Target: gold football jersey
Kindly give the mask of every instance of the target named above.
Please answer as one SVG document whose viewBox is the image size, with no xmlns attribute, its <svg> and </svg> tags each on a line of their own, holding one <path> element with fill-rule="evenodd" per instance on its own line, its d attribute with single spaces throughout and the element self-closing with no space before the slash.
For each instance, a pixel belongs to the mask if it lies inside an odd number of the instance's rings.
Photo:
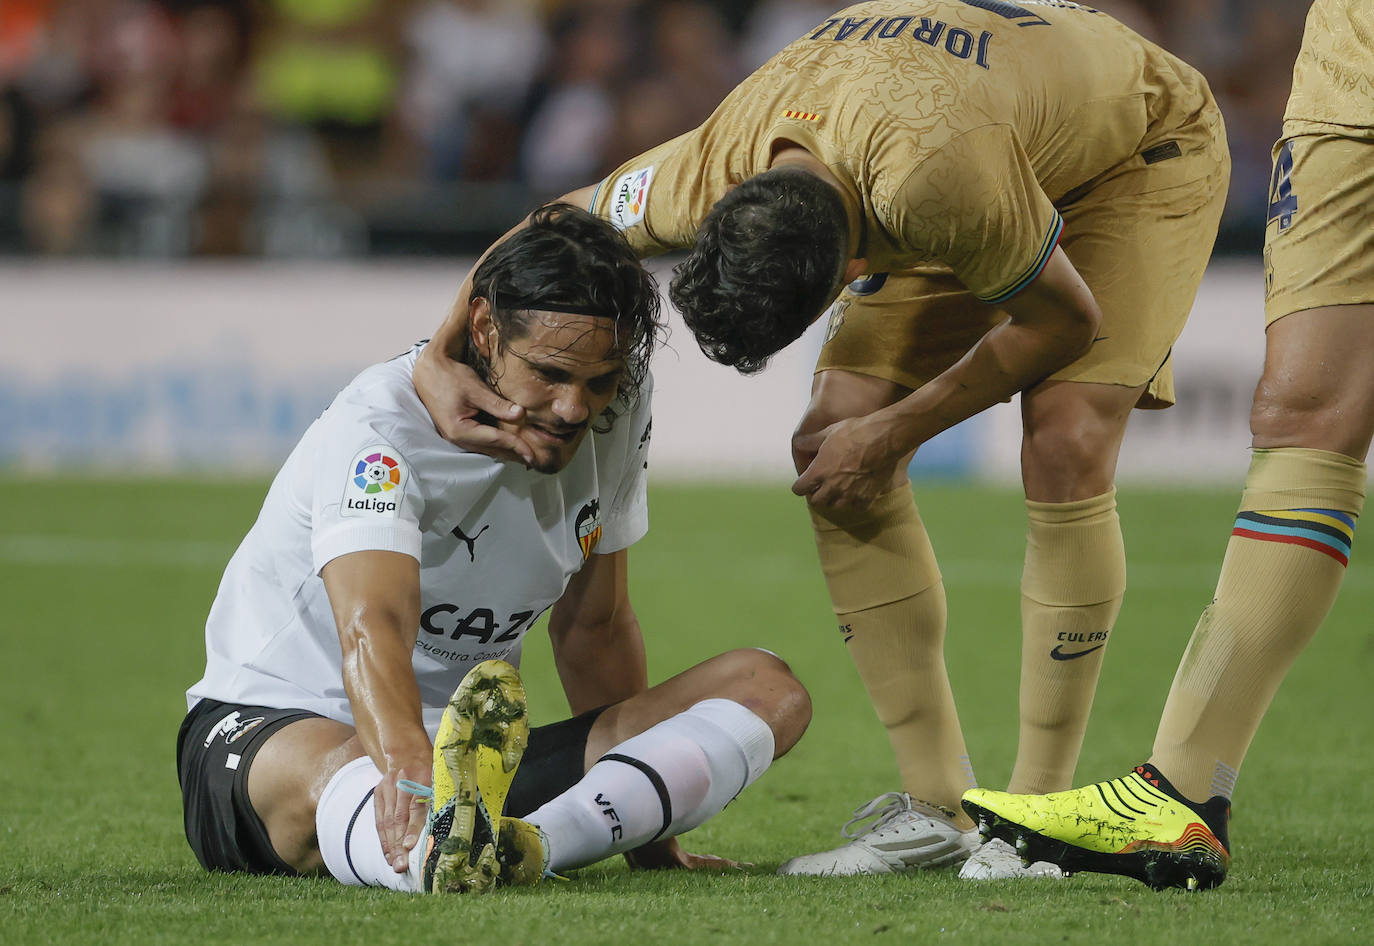
<svg viewBox="0 0 1374 946">
<path fill-rule="evenodd" d="M 599 185 L 591 208 L 622 228 L 641 256 L 690 247 L 710 207 L 733 185 L 766 169 L 776 150 L 795 142 L 823 160 L 861 206 L 864 228 L 859 251 L 873 272 L 952 271 L 976 296 L 991 303 L 1005 299 L 1035 277 L 1053 249 L 1063 224 L 1057 210 L 1086 194 L 1111 195 L 1113 185 L 1137 194 L 1196 179 L 1198 163 L 1172 158 L 1217 152 L 1221 123 L 1205 81 L 1197 71 L 1101 12 L 1066 0 L 876 0 L 843 9 L 788 46 L 739 85 L 702 126 L 628 161 Z M 1136 172 L 1127 183 L 1115 179 L 1126 170 Z"/>
<path fill-rule="evenodd" d="M 1285 115 L 1285 135 L 1328 131 L 1353 137 L 1374 138 L 1374 0 L 1316 0 L 1309 10 L 1301 49 L 1294 67 L 1293 87 Z"/>
</svg>

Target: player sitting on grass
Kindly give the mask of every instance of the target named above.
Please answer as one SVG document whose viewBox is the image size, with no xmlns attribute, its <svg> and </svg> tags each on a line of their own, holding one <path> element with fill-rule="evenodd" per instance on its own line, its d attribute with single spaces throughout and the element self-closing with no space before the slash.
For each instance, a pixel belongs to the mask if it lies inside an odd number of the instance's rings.
<svg viewBox="0 0 1374 946">
<path fill-rule="evenodd" d="M 674 839 L 717 813 L 799 739 L 810 719 L 809 697 L 780 658 L 747 648 L 713 658 L 649 689 L 642 637 L 627 591 L 627 548 L 647 531 L 645 477 L 652 383 L 646 367 L 660 324 L 657 289 L 620 235 L 582 210 L 556 204 L 490 252 L 471 277 L 469 358 L 493 389 L 524 408 L 529 467 L 461 450 L 441 438 L 411 383 L 417 348 L 360 374 L 306 433 L 273 482 L 259 517 L 227 567 L 208 619 L 206 675 L 190 689 L 177 751 L 188 841 L 206 869 L 285 874 L 331 874 L 343 883 L 427 891 L 488 889 L 499 882 L 525 883 L 623 851 L 638 866 L 710 867 L 730 862 L 683 852 Z M 523 692 L 512 666 L 527 630 L 547 608 L 554 657 L 575 718 L 526 732 Z M 502 801 L 506 812 L 528 819 L 501 831 Z"/>
</svg>

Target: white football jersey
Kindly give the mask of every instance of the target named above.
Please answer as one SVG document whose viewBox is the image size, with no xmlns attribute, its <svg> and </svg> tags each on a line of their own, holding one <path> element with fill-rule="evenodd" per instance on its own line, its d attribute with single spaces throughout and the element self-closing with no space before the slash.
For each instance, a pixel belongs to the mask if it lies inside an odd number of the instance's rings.
<svg viewBox="0 0 1374 946">
<path fill-rule="evenodd" d="M 529 628 L 560 596 L 589 555 L 623 550 L 647 532 L 646 475 L 652 382 L 647 379 L 636 405 L 620 415 L 608 433 L 589 432 L 569 465 L 558 474 L 543 474 L 455 447 L 439 436 L 411 381 L 419 344 L 411 352 L 363 371 L 308 429 L 272 483 L 257 520 L 229 562 L 206 624 L 206 675 L 187 692 L 188 708 L 204 697 L 231 703 L 303 709 L 352 725 L 353 720 L 342 682 L 340 641 L 320 571 L 333 558 L 356 551 L 387 550 L 408 554 L 420 561 L 421 617 L 412 663 L 420 689 L 426 727 L 433 736 L 452 690 L 475 662 L 496 658 L 517 660 L 520 641 Z"/>
</svg>

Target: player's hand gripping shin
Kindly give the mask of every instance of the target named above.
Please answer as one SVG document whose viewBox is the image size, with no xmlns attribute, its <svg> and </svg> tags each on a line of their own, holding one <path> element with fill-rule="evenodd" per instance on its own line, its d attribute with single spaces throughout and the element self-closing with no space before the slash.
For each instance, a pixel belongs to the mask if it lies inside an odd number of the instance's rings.
<svg viewBox="0 0 1374 946">
<path fill-rule="evenodd" d="M 417 843 L 424 826 L 428 810 L 428 796 L 405 790 L 398 783 L 405 781 L 429 787 L 432 779 L 432 767 L 430 758 L 422 757 L 416 761 L 403 766 L 388 769 L 375 789 L 374 798 L 378 834 L 384 854 L 397 872 L 404 872 L 407 868 L 409 852 Z"/>
</svg>

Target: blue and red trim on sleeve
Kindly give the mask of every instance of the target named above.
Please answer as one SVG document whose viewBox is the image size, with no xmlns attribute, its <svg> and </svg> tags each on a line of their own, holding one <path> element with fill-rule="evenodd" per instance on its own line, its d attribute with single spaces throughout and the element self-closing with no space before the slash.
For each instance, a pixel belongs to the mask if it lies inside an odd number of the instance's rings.
<svg viewBox="0 0 1374 946">
<path fill-rule="evenodd" d="M 1063 220 L 1061 215 L 1056 212 L 1039 250 L 1031 264 L 1005 289 L 992 296 L 977 296 L 981 301 L 991 304 L 1000 304 L 1020 292 L 1037 278 L 1047 263 L 1059 242 L 1063 229 Z"/>
</svg>

